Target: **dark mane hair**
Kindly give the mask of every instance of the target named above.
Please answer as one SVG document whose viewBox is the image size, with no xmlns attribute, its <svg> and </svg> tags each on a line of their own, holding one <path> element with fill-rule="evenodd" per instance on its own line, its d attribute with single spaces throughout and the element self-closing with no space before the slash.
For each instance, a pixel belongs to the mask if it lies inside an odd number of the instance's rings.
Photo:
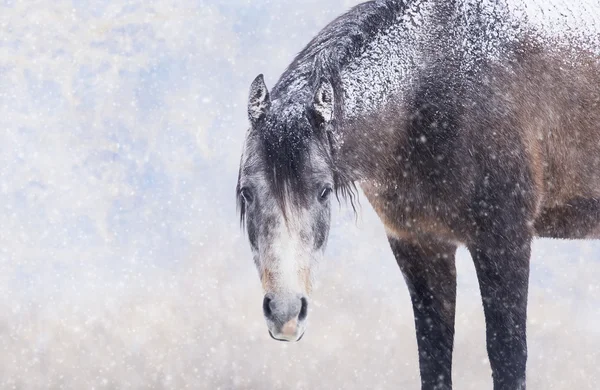
<svg viewBox="0 0 600 390">
<path fill-rule="evenodd" d="M 340 97 L 341 84 L 338 76 L 342 68 L 353 58 L 358 56 L 366 46 L 381 31 L 394 24 L 396 18 L 399 14 L 403 14 L 411 0 L 375 0 L 359 4 L 337 18 L 320 31 L 294 59 L 284 72 L 273 89 L 273 96 L 280 96 L 294 91 L 289 91 L 291 85 L 295 85 L 300 78 L 306 81 L 314 94 L 315 85 L 309 82 L 314 80 L 315 76 L 331 78 L 335 78 L 338 83 L 332 84 L 336 93 Z"/>
</svg>

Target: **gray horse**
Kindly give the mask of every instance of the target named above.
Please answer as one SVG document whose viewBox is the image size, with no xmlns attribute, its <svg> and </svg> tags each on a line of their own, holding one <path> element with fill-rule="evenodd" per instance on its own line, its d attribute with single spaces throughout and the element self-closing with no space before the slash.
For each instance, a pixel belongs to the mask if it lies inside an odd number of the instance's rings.
<svg viewBox="0 0 600 390">
<path fill-rule="evenodd" d="M 263 311 L 272 338 L 295 342 L 304 335 L 311 287 L 311 267 L 323 254 L 330 226 L 330 194 L 353 199 L 358 183 L 385 226 L 389 241 L 412 297 L 423 389 L 450 389 L 456 294 L 455 252 L 458 245 L 465 245 L 472 255 L 479 282 L 487 328 L 487 345 L 495 389 L 525 389 L 527 297 L 531 241 L 536 236 L 562 238 L 600 238 L 600 26 L 592 22 L 600 13 L 598 3 L 575 10 L 561 4 L 523 4 L 518 0 L 479 1 L 469 0 L 385 0 L 362 3 L 329 24 L 303 49 L 270 92 L 260 74 L 251 85 L 248 108 L 251 127 L 246 137 L 237 186 L 238 205 L 264 289 Z"/>
</svg>

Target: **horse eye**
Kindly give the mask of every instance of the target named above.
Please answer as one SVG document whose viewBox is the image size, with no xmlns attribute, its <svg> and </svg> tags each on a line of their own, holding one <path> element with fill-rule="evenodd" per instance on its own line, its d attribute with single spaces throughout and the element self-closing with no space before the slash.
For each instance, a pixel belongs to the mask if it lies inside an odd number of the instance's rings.
<svg viewBox="0 0 600 390">
<path fill-rule="evenodd" d="M 322 189 L 319 196 L 319 200 L 323 202 L 327 200 L 332 191 L 332 188 L 328 186 Z"/>
<path fill-rule="evenodd" d="M 248 204 L 252 203 L 253 197 L 251 191 L 247 188 L 245 187 L 240 190 L 240 194 L 246 204 Z"/>
</svg>

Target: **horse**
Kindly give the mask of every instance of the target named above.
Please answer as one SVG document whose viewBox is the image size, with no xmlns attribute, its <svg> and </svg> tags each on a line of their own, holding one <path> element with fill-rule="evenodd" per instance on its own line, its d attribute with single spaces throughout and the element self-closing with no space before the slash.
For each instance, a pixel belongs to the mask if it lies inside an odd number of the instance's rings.
<svg viewBox="0 0 600 390">
<path fill-rule="evenodd" d="M 599 8 L 559 11 L 565 4 L 525 4 L 519 0 L 500 0 L 482 3 L 474 0 L 378 0 L 359 4 L 324 27 L 292 61 L 270 92 L 261 74 L 251 83 L 247 108 L 250 125 L 244 142 L 236 191 L 238 210 L 265 293 L 262 306 L 269 333 L 275 340 L 300 341 L 306 329 L 313 265 L 323 257 L 330 226 L 331 195 L 354 202 L 359 186 L 384 225 L 389 243 L 408 288 L 413 308 L 422 389 L 452 389 L 451 373 L 456 299 L 455 253 L 459 245 L 467 248 L 474 262 L 486 321 L 486 345 L 495 389 L 526 389 L 526 324 L 531 245 L 534 236 L 567 239 L 600 239 L 600 26 L 587 16 L 600 14 Z"/>
</svg>

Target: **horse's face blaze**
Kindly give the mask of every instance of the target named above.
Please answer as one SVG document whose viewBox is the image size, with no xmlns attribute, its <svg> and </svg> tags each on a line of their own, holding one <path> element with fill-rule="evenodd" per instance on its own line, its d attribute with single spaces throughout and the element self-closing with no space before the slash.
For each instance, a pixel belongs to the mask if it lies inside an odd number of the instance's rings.
<svg viewBox="0 0 600 390">
<path fill-rule="evenodd" d="M 333 187 L 333 181 L 325 166 L 319 173 L 318 158 L 310 163 L 315 166 L 314 172 L 306 172 L 300 180 L 306 182 L 305 189 L 307 193 L 302 201 L 294 199 L 294 195 L 287 190 L 283 204 L 279 201 L 267 177 L 267 166 L 254 160 L 260 160 L 260 153 L 242 161 L 240 180 L 239 184 L 241 203 L 244 210 L 244 222 L 253 256 L 266 293 L 278 293 L 291 292 L 309 295 L 311 287 L 311 274 L 312 266 L 322 255 L 327 240 L 330 224 L 330 197 Z M 253 145 L 254 141 L 249 136 L 247 149 L 254 149 Z"/>
<path fill-rule="evenodd" d="M 249 113 L 252 126 L 247 135 L 241 160 L 240 171 L 237 188 L 238 202 L 254 258 L 265 293 L 263 308 L 271 336 L 279 340 L 296 341 L 301 337 L 305 327 L 313 266 L 323 254 L 330 226 L 330 196 L 335 188 L 328 145 L 318 132 L 323 130 L 310 118 L 309 109 L 285 107 L 281 109 L 271 106 L 266 89 L 260 79 L 258 87 L 254 82 L 250 94 Z"/>
</svg>

